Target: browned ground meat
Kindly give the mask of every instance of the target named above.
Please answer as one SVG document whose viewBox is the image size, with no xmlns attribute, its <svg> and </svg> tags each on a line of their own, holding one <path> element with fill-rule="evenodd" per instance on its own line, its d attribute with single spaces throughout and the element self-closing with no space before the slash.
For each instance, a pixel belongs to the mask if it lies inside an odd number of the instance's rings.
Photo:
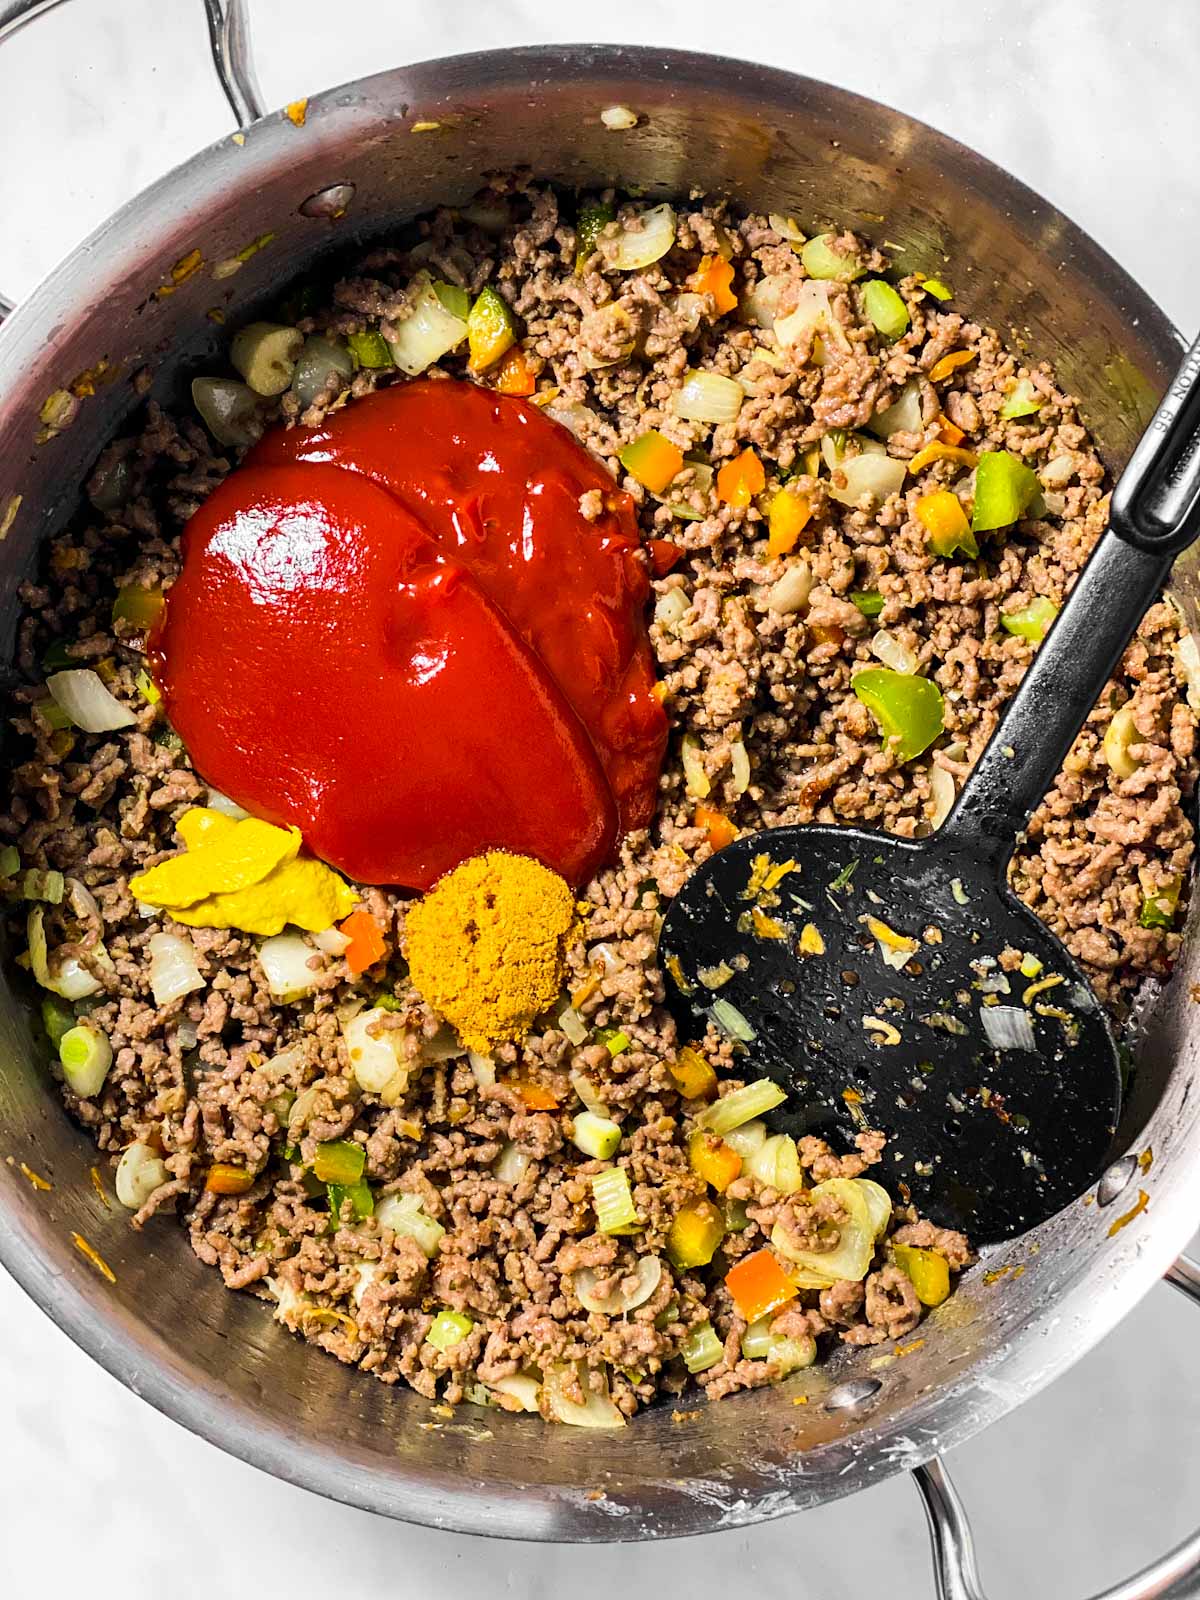
<svg viewBox="0 0 1200 1600">
<path fill-rule="evenodd" d="M 796 249 L 767 221 L 698 202 L 679 210 L 675 248 L 640 272 L 616 270 L 612 228 L 577 274 L 574 216 L 551 190 L 512 179 L 464 215 L 444 210 L 359 262 L 299 327 L 333 337 L 400 323 L 411 310 L 404 287 L 418 266 L 474 290 L 490 280 L 516 314 L 541 403 L 598 455 L 637 502 L 646 535 L 676 541 L 683 559 L 656 587 L 653 637 L 674 732 L 653 829 L 626 838 L 617 861 L 586 887 L 586 938 L 573 950 L 569 989 L 588 1029 L 618 1028 L 632 1043 L 615 1058 L 597 1042 L 577 1047 L 548 1018 L 525 1042 L 496 1051 L 496 1080 L 426 1049 L 438 1026 L 397 959 L 356 985 L 339 958 L 314 953 L 315 993 L 296 1005 L 272 1001 L 251 939 L 235 931 L 181 929 L 132 902 L 129 877 L 176 846 L 175 820 L 207 794 L 159 709 L 137 690 L 141 636 L 110 616 L 121 583 L 170 584 L 186 517 L 235 463 L 193 419 L 148 406 L 138 429 L 102 454 L 90 490 L 104 510 L 51 545 L 42 577 L 24 590 L 14 725 L 21 746 L 0 831 L 27 867 L 56 868 L 78 886 L 45 916 L 51 948 L 68 945 L 104 985 L 89 1012 L 113 1043 L 114 1064 L 95 1098 L 63 1097 L 111 1161 L 135 1139 L 161 1154 L 167 1176 L 132 1219 L 153 1228 L 177 1211 L 199 1256 L 230 1285 L 271 1299 L 280 1322 L 338 1357 L 434 1398 L 528 1405 L 510 1383 L 559 1366 L 563 1394 L 577 1403 L 606 1388 L 623 1414 L 686 1382 L 680 1347 L 710 1321 L 723 1352 L 699 1378 L 713 1397 L 779 1378 L 779 1359 L 742 1359 L 746 1326 L 724 1286 L 724 1272 L 780 1228 L 796 1249 L 833 1249 L 848 1219 L 835 1200 L 775 1193 L 744 1172 L 727 1195 L 732 1227 L 710 1269 L 672 1269 L 665 1238 L 678 1208 L 706 1190 L 687 1162 L 685 1106 L 667 1068 L 678 1047 L 654 956 L 661 907 L 709 851 L 679 761 L 679 736 L 693 736 L 711 789 L 706 802 L 746 829 L 814 821 L 867 823 L 910 838 L 930 830 L 935 766 L 961 784 L 1035 648 L 1002 628 L 1001 617 L 1041 595 L 1061 602 L 1105 522 L 1104 475 L 1075 407 L 1045 367 L 1026 368 L 994 333 L 902 281 L 911 327 L 889 345 L 865 322 L 857 286 L 831 285 L 830 321 L 789 348 L 743 317 L 757 292 L 773 291 L 781 314 L 799 304 L 806 276 Z M 1164 602 L 1151 610 L 1032 825 L 1011 869 L 1016 890 L 1061 935 L 1118 1013 L 1141 981 L 1168 972 L 1180 940 L 1171 927 L 1139 925 L 1143 894 L 1184 885 L 1194 844 L 1183 806 L 1195 783 L 1194 719 L 1183 695 L 1174 611 Z M 973 560 L 932 557 L 915 509 L 922 494 L 949 486 L 971 505 L 970 466 L 937 459 L 879 505 L 842 506 L 817 446 L 830 430 L 864 428 L 908 386 L 910 413 L 885 448 L 906 461 L 952 423 L 971 452 L 1005 447 L 1037 470 L 1043 503 Z M 910 1331 L 922 1310 L 882 1240 L 866 1280 L 804 1291 L 770 1324 L 771 1339 L 872 1344 Z M 946 732 L 928 756 L 897 766 L 849 684 L 884 628 L 945 694 Z M 597 1169 L 566 1140 L 573 1069 L 588 1074 L 624 1132 L 620 1153 L 644 1227 L 633 1238 L 598 1234 L 588 1178 Z M 406 1234 L 343 1211 L 338 1227 L 308 1169 L 316 1143 L 345 1135 L 361 1143 L 377 1207 L 406 1194 L 444 1231 L 431 1256 Z M 355 1086 L 340 1028 L 347 1004 L 384 993 L 413 1067 L 403 1102 L 390 1108 Z M 43 657 L 49 647 L 97 670 L 137 716 L 136 729 L 89 737 L 46 720 Z M 167 926 L 193 942 L 206 988 L 159 1009 L 149 996 L 146 941 Z M 652 426 L 692 454 L 667 506 L 622 472 L 617 450 Z M 682 420 L 671 405 L 689 366 L 736 378 L 745 396 L 735 420 L 715 426 Z M 261 405 L 262 418 L 306 426 L 396 375 L 364 368 L 304 407 L 290 395 Z M 709 472 L 749 445 L 761 455 L 768 490 L 744 511 L 717 504 Z M 848 1155 L 808 1138 L 799 1150 L 810 1183 L 856 1177 L 878 1160 L 882 1138 L 868 1133 Z M 763 510 L 786 473 L 813 513 L 792 552 L 770 555 Z M 704 252 L 732 259 L 742 310 L 725 317 L 686 283 Z M 893 1238 L 941 1253 L 955 1272 L 970 1261 L 968 1241 L 899 1210 Z M 1120 704 L 1132 706 L 1137 767 L 1123 780 L 1106 763 L 1102 735 Z M 662 1269 L 647 1297 L 623 1315 L 585 1309 L 579 1295 L 630 1294 L 649 1255 Z M 405 897 L 372 888 L 362 898 L 402 951 Z M 442 1351 L 424 1337 L 442 1308 L 472 1319 L 466 1338 Z M 1005 422 L 999 409 L 1017 377 L 1030 380 L 1042 404 L 1036 414 Z M 204 1190 L 213 1162 L 241 1165 L 254 1181 L 240 1196 Z M 563 1111 L 528 1111 L 507 1080 L 521 1075 L 550 1088 Z M 701 1047 L 727 1083 L 738 1083 L 734 1047 L 712 1030 Z M 774 585 L 804 565 L 810 593 L 785 605 Z M 937 359 L 957 350 L 973 359 L 936 378 Z M 881 597 L 872 618 L 851 598 L 866 591 Z M 846 235 L 873 271 L 884 259 Z"/>
</svg>

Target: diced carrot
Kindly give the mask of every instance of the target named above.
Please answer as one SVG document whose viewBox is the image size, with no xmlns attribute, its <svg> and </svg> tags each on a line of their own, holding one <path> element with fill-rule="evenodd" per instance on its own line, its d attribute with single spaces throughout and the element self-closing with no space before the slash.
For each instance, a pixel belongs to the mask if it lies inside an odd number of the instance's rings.
<svg viewBox="0 0 1200 1600">
<path fill-rule="evenodd" d="M 696 293 L 713 295 L 717 312 L 721 314 L 730 312 L 737 308 L 738 299 L 731 286 L 734 278 L 734 269 L 731 262 L 719 256 L 704 256 L 697 270 L 689 280 L 689 287 Z"/>
<path fill-rule="evenodd" d="M 559 1104 L 553 1093 L 544 1085 L 532 1080 L 511 1081 L 510 1086 L 516 1091 L 527 1109 L 537 1111 L 549 1111 L 558 1109 Z"/>
<path fill-rule="evenodd" d="M 797 1295 L 797 1288 L 788 1278 L 773 1252 L 767 1248 L 763 1248 L 737 1262 L 726 1275 L 725 1285 L 746 1322 L 752 1322 L 777 1309 Z"/>
<path fill-rule="evenodd" d="M 705 829 L 710 847 L 714 852 L 721 850 L 734 841 L 737 836 L 737 831 L 733 823 L 722 812 L 700 804 L 695 810 L 693 817 L 693 826 Z"/>
<path fill-rule="evenodd" d="M 650 557 L 651 569 L 655 577 L 663 577 L 672 570 L 684 556 L 683 548 L 670 540 L 651 539 L 648 546 Z"/>
<path fill-rule="evenodd" d="M 952 446 L 960 445 L 965 436 L 964 431 L 954 424 L 944 414 L 940 414 L 936 420 L 939 431 L 939 438 L 942 443 Z"/>
<path fill-rule="evenodd" d="M 740 510 L 747 507 L 756 495 L 762 492 L 765 486 L 765 473 L 761 462 L 752 448 L 745 448 L 734 458 L 723 465 L 718 473 L 716 483 L 718 501 Z"/>
<path fill-rule="evenodd" d="M 380 960 L 386 952 L 386 943 L 378 923 L 368 912 L 360 909 L 353 912 L 338 926 L 338 930 L 351 941 L 345 952 L 345 958 L 349 971 L 356 976 Z"/>
<path fill-rule="evenodd" d="M 523 349 L 518 346 L 511 349 L 501 362 L 496 371 L 496 386 L 499 391 L 508 395 L 525 396 L 534 394 L 536 383 L 536 378 Z"/>
<path fill-rule="evenodd" d="M 662 706 L 668 697 L 669 692 L 665 683 L 660 680 L 655 682 L 650 691 Z"/>
<path fill-rule="evenodd" d="M 702 1129 L 695 1129 L 689 1139 L 688 1151 L 691 1170 L 719 1193 L 723 1193 L 740 1174 L 742 1167 L 742 1157 L 719 1137 Z"/>
<path fill-rule="evenodd" d="M 224 1163 L 214 1163 L 207 1171 L 204 1187 L 207 1191 L 221 1195 L 238 1195 L 246 1192 L 253 1186 L 254 1178 L 252 1174 L 243 1168 Z"/>
<path fill-rule="evenodd" d="M 958 350 L 941 357 L 931 368 L 928 375 L 931 381 L 938 382 L 950 376 L 954 371 L 975 359 L 977 352 L 969 350 Z"/>
</svg>

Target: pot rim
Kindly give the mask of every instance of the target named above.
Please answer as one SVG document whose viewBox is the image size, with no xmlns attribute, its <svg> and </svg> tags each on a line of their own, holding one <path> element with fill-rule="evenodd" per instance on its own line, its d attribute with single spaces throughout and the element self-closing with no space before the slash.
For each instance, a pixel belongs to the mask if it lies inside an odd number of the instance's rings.
<svg viewBox="0 0 1200 1600">
<path fill-rule="evenodd" d="M 484 1492 L 464 1494 L 462 1476 L 415 1469 L 396 1458 L 385 1473 L 367 1457 L 359 1460 L 264 1418 L 230 1389 L 215 1393 L 209 1380 L 199 1381 L 186 1355 L 141 1324 L 137 1343 L 113 1315 L 101 1282 L 46 1258 L 18 1215 L 0 1233 L 0 1262 L 67 1336 L 122 1384 L 170 1418 L 235 1456 L 295 1485 L 339 1501 L 416 1524 L 490 1536 L 578 1541 L 623 1540 L 703 1532 L 703 1525 L 685 1518 L 676 1526 L 615 1515 L 577 1489 L 528 1488 L 492 1480 Z M 1009 208 L 1058 227 L 1064 247 L 1141 321 L 1140 335 L 1173 367 L 1183 341 L 1163 312 L 1099 244 L 1023 182 L 961 142 L 875 100 L 801 75 L 724 56 L 639 46 L 574 44 L 472 52 L 395 68 L 322 91 L 308 99 L 306 122 L 333 144 L 362 117 L 377 120 L 382 106 L 435 105 L 467 91 L 556 79 L 625 85 L 637 78 L 668 81 L 681 92 L 730 87 L 785 107 L 803 93 L 887 114 Z M 1044 1387 L 1107 1334 L 1152 1287 L 1191 1235 L 1200 1207 L 1200 1162 L 1174 1176 L 1173 1201 L 1124 1230 L 1118 1270 L 1100 1292 L 1088 1279 L 1074 1283 L 1021 1329 L 1042 1335 L 1037 1351 L 1012 1349 L 1002 1376 L 975 1374 L 936 1390 L 937 1405 L 959 1399 L 950 1426 L 910 1426 L 904 1449 L 886 1439 L 887 1426 L 866 1425 L 853 1439 L 857 1461 L 842 1475 L 835 1492 L 848 1494 L 902 1467 L 914 1467 L 957 1445 Z M 227 135 L 169 172 L 120 208 L 54 269 L 0 329 L 0 380 L 37 358 L 61 300 L 76 297 L 82 264 L 96 294 L 123 272 L 130 233 L 151 246 L 177 226 L 179 181 L 204 167 L 207 186 L 247 187 L 272 170 L 295 128 L 280 111 L 253 123 L 237 145 Z M 781 1473 L 774 1487 L 755 1483 L 715 1518 L 720 1529 L 751 1525 L 799 1510 L 814 1499 L 799 1470 Z"/>
</svg>

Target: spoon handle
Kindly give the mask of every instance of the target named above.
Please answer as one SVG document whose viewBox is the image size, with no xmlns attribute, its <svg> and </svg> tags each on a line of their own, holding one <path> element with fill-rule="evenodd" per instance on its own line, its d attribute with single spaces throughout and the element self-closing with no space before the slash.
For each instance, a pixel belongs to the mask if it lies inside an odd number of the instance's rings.
<svg viewBox="0 0 1200 1600">
<path fill-rule="evenodd" d="M 937 837 L 940 847 L 972 858 L 977 870 L 985 864 L 1002 877 L 1017 837 L 1051 785 L 1075 739 L 1146 612 L 1161 594 L 1175 557 L 1200 536 L 1200 338 L 1189 351 L 1113 493 L 1108 526 L 1037 653 Z"/>
</svg>

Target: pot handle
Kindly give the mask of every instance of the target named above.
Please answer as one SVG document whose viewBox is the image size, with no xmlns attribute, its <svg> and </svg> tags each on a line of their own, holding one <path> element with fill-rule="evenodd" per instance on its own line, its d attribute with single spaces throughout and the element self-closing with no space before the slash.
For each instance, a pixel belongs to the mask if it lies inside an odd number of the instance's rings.
<svg viewBox="0 0 1200 1600">
<path fill-rule="evenodd" d="M 943 1463 L 937 1458 L 913 1471 L 913 1477 L 923 1500 L 933 1548 L 937 1600 L 988 1600 L 979 1579 L 972 1533 L 964 1508 Z M 1131 1578 L 1090 1598 L 1093 1600 L 1196 1600 L 1200 1595 L 1200 1530 Z M 1182 1255 L 1166 1274 L 1166 1279 L 1200 1307 L 1200 1263 Z"/>
<path fill-rule="evenodd" d="M 247 8 L 248 0 L 204 0 L 213 66 L 223 91 L 240 128 L 244 129 L 263 116 L 264 109 L 251 55 Z M 0 45 L 23 27 L 59 4 L 63 0 L 0 0 Z M 0 321 L 14 309 L 13 303 L 0 292 Z"/>
</svg>

